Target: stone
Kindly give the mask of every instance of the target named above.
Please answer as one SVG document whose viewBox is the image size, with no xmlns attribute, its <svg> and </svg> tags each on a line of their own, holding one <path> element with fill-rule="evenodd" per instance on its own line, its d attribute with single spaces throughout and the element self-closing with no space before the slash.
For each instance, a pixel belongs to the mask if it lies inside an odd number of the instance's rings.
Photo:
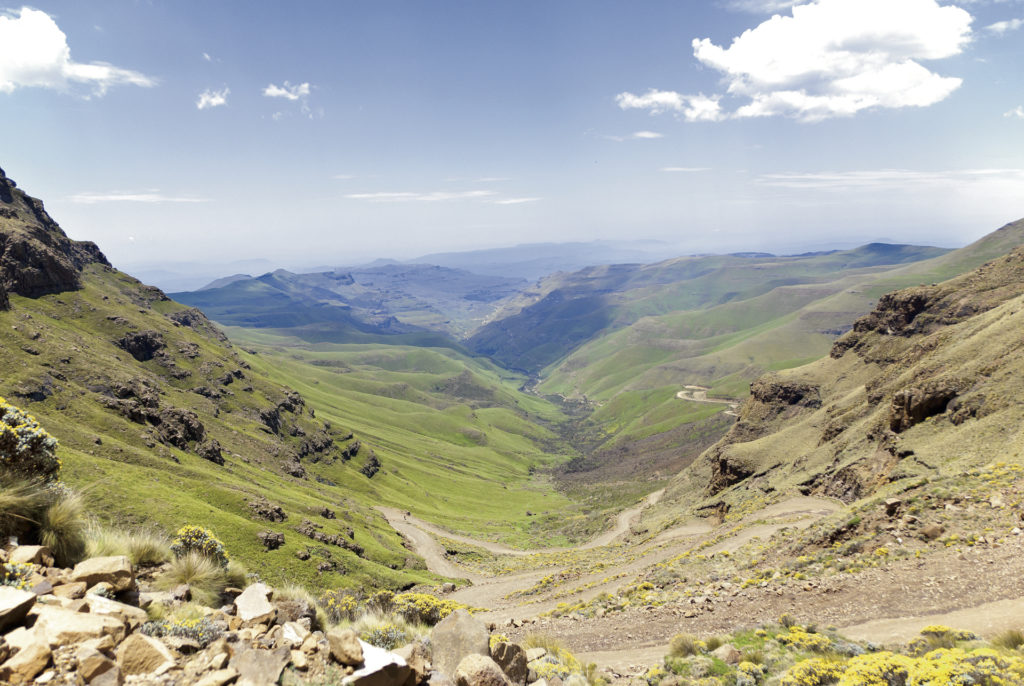
<svg viewBox="0 0 1024 686">
<path fill-rule="evenodd" d="M 497 663 L 489 657 L 477 654 L 468 654 L 458 665 L 455 672 L 456 686 L 511 686 L 511 683 Z"/>
<path fill-rule="evenodd" d="M 33 592 L 17 589 L 11 586 L 0 586 L 0 633 L 8 627 L 21 624 L 30 610 L 35 604 L 37 597 Z"/>
<path fill-rule="evenodd" d="M 54 587 L 52 593 L 55 596 L 60 598 L 79 599 L 84 597 L 88 587 L 84 582 L 75 582 L 59 585 Z"/>
<path fill-rule="evenodd" d="M 140 608 L 97 595 L 88 595 L 84 598 L 88 605 L 88 609 L 91 613 L 115 616 L 127 623 L 133 629 L 150 620 L 147 613 Z"/>
<path fill-rule="evenodd" d="M 115 662 L 101 652 L 92 647 L 83 645 L 76 651 L 75 656 L 77 663 L 77 673 L 88 683 L 100 674 L 116 667 Z"/>
<path fill-rule="evenodd" d="M 455 591 L 456 587 L 454 583 L 446 582 L 441 585 L 441 592 L 445 594 L 451 593 Z"/>
<path fill-rule="evenodd" d="M 459 664 L 467 655 L 474 654 L 489 657 L 489 634 L 484 624 L 462 608 L 453 612 L 432 629 L 431 636 L 434 668 L 449 675 L 454 675 Z"/>
<path fill-rule="evenodd" d="M 54 559 L 49 548 L 45 546 L 33 545 L 23 545 L 17 547 L 11 551 L 9 558 L 9 562 L 16 563 L 26 563 L 37 564 L 45 567 L 49 567 L 53 565 Z"/>
<path fill-rule="evenodd" d="M 282 625 L 288 622 L 308 622 L 311 626 L 316 618 L 316 609 L 314 605 L 305 600 L 299 599 L 274 599 L 273 604 L 277 610 L 277 623 Z"/>
<path fill-rule="evenodd" d="M 196 686 L 222 686 L 240 675 L 238 671 L 228 668 L 225 670 L 219 670 L 212 672 L 196 682 Z"/>
<path fill-rule="evenodd" d="M 393 651 L 397 655 L 403 659 L 409 667 L 417 684 L 424 683 L 430 675 L 431 669 L 431 665 L 428 648 L 421 641 L 416 641 Z"/>
<path fill-rule="evenodd" d="M 121 643 L 116 652 L 117 663 L 123 673 L 129 675 L 159 674 L 174 666 L 175 658 L 168 648 L 156 638 L 137 633 L 131 635 Z"/>
<path fill-rule="evenodd" d="M 53 588 L 52 584 L 47 580 L 45 579 L 34 584 L 30 590 L 34 594 L 37 596 L 47 595 L 52 594 Z"/>
<path fill-rule="evenodd" d="M 87 589 L 86 594 L 108 597 L 115 595 L 116 592 L 111 584 L 105 581 L 102 581 L 91 586 Z"/>
<path fill-rule="evenodd" d="M 738 664 L 742 656 L 739 650 L 730 644 L 725 644 L 710 653 L 712 656 L 719 659 L 728 664 Z"/>
<path fill-rule="evenodd" d="M 943 526 L 936 524 L 930 524 L 921 528 L 920 533 L 923 538 L 927 540 L 934 540 L 943 534 L 945 530 Z"/>
<path fill-rule="evenodd" d="M 283 533 L 266 530 L 258 533 L 257 537 L 268 552 L 269 551 L 276 550 L 285 544 L 285 538 Z"/>
<path fill-rule="evenodd" d="M 515 643 L 499 642 L 492 648 L 491 657 L 513 683 L 521 685 L 526 683 L 528 671 L 528 662 L 525 650 Z"/>
<path fill-rule="evenodd" d="M 124 622 L 113 616 L 76 612 L 68 609 L 46 606 L 37 606 L 34 610 L 38 615 L 34 630 L 47 641 L 50 646 L 58 646 L 81 642 L 110 635 L 115 641 L 119 641 L 125 636 L 126 630 Z"/>
<path fill-rule="evenodd" d="M 237 671 L 239 676 L 239 684 L 249 684 L 253 686 L 267 686 L 277 683 L 284 669 L 290 660 L 290 651 L 284 648 L 272 650 L 251 649 L 238 652 L 231 659 L 229 667 Z"/>
<path fill-rule="evenodd" d="M 353 630 L 343 630 L 335 628 L 326 633 L 330 648 L 330 652 L 333 659 L 342 665 L 353 666 L 362 665 L 364 658 L 362 644 Z"/>
<path fill-rule="evenodd" d="M 238 676 L 238 671 L 232 668 L 227 668 L 214 671 L 206 675 L 195 683 L 195 686 L 223 686 Z"/>
<path fill-rule="evenodd" d="M 96 675 L 88 686 L 122 686 L 125 682 L 124 676 L 121 669 L 115 664 L 113 667 Z"/>
<path fill-rule="evenodd" d="M 264 584 L 258 583 L 249 586 L 234 601 L 236 616 L 246 625 L 266 624 L 272 622 L 276 616 L 276 610 L 270 599 L 273 590 Z"/>
<path fill-rule="evenodd" d="M 304 642 L 311 634 L 309 630 L 301 624 L 297 622 L 286 622 L 282 627 L 282 639 L 294 647 L 301 646 Z"/>
<path fill-rule="evenodd" d="M 296 669 L 304 671 L 309 667 L 309 660 L 305 653 L 300 650 L 290 650 L 290 659 L 292 666 Z"/>
<path fill-rule="evenodd" d="M 393 653 L 360 640 L 361 651 L 364 657 L 363 666 L 342 680 L 343 686 L 403 686 L 407 683 L 412 671 L 402 658 Z"/>
<path fill-rule="evenodd" d="M 89 588 L 101 582 L 109 583 L 115 592 L 130 590 L 134 585 L 134 569 L 126 556 L 112 556 L 110 557 L 90 558 L 77 564 L 71 572 L 70 582 L 84 582 Z"/>
<path fill-rule="evenodd" d="M 0 682 L 7 684 L 27 683 L 31 681 L 50 664 L 51 652 L 50 647 L 41 642 L 34 642 L 20 650 L 0 666 Z"/>
<path fill-rule="evenodd" d="M 889 517 L 894 517 L 898 515 L 903 503 L 902 499 L 896 498 L 890 498 L 885 500 L 884 504 L 886 509 L 886 515 Z"/>
<path fill-rule="evenodd" d="M 530 648 L 525 651 L 526 657 L 528 662 L 532 662 L 539 659 L 544 658 L 547 654 L 547 650 L 542 647 L 533 647 L 535 648 Z"/>
</svg>

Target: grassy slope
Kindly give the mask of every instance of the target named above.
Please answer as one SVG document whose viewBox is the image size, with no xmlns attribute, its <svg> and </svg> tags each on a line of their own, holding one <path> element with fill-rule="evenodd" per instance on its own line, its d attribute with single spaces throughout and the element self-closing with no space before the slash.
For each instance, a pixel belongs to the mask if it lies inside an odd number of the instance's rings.
<svg viewBox="0 0 1024 686">
<path fill-rule="evenodd" d="M 1024 221 L 1009 225 L 967 247 L 927 260 L 886 269 L 859 269 L 872 255 L 851 261 L 848 252 L 816 257 L 829 269 L 852 265 L 859 268 L 834 280 L 810 284 L 777 287 L 762 294 L 707 308 L 643 318 L 631 325 L 593 340 L 548 369 L 539 391 L 571 397 L 582 395 L 601 404 L 654 389 L 695 384 L 711 387 L 711 396 L 741 398 L 747 394 L 749 381 L 764 373 L 799 366 L 826 355 L 837 334 L 849 326 L 856 317 L 868 311 L 880 295 L 899 287 L 942 280 L 974 268 L 1024 241 Z M 624 427 L 615 439 L 618 443 L 644 436 L 630 427 L 647 427 L 662 417 L 675 417 L 659 425 L 664 430 L 687 423 L 689 413 L 676 410 L 682 402 L 666 391 L 660 403 L 613 403 L 617 410 L 610 425 Z M 750 269 L 743 279 L 729 279 L 732 288 L 756 293 L 756 269 Z M 765 269 L 777 270 L 775 261 Z M 711 406 L 718 412 L 725 406 Z"/>
<path fill-rule="evenodd" d="M 528 411 L 553 421 L 559 416 L 541 400 L 519 394 L 492 369 L 472 370 L 482 388 L 494 396 L 493 407 L 471 407 L 469 402 L 452 402 L 433 387 L 466 371 L 467 363 L 435 351 L 408 351 L 412 358 L 438 362 L 434 375 L 397 370 L 386 382 L 340 393 L 346 379 L 358 380 L 361 373 L 339 374 L 333 368 L 302 365 L 286 356 L 275 360 L 236 351 L 205 332 L 172 324 L 164 315 L 182 309 L 179 304 L 159 299 L 129 276 L 94 265 L 86 268 L 83 289 L 33 299 L 11 296 L 12 310 L 0 313 L 3 378 L 0 393 L 34 414 L 59 441 L 65 481 L 85 490 L 91 512 L 119 525 L 153 523 L 170 532 L 187 523 L 211 527 L 232 553 L 269 581 L 293 580 L 314 587 L 373 585 L 399 587 L 432 579 L 402 546 L 401 539 L 371 507 L 383 503 L 408 507 L 419 514 L 482 535 L 494 535 L 504 518 L 512 519 L 513 541 L 526 538 L 525 509 L 560 509 L 570 505 L 541 479 L 530 477 L 530 467 L 560 459 L 542 454 L 535 441 L 551 445 L 553 437 L 501 404 L 518 400 Z M 223 445 L 226 464 L 220 467 L 194 453 L 159 443 L 151 426 L 133 423 L 101 403 L 111 387 L 136 378 L 160 389 L 160 406 L 195 410 L 210 436 Z M 316 464 L 304 460 L 308 479 L 287 476 L 280 465 L 302 438 L 270 435 L 258 420 L 259 409 L 274 406 L 286 393 L 279 380 L 302 388 L 307 408 L 284 418 L 310 434 L 318 429 L 320 417 L 332 420 L 337 439 L 352 428 L 366 448 L 353 461 L 343 462 L 336 451 Z M 318 575 L 316 553 L 311 561 L 300 561 L 294 553 L 316 543 L 293 531 L 304 517 L 319 523 L 326 533 L 344 533 L 349 526 L 365 552 L 362 557 L 333 546 L 328 549 L 343 569 Z M 112 343 L 127 330 L 162 331 L 171 360 L 190 377 L 173 380 L 156 359 L 140 363 Z M 260 494 L 283 506 L 289 517 L 283 524 L 252 520 L 246 503 Z M 222 389 L 224 397 L 213 401 L 190 391 L 199 384 L 218 386 L 214 379 L 233 369 L 243 369 L 244 378 Z M 268 529 L 285 533 L 285 547 L 265 553 L 255 534 Z M 371 447 L 380 456 L 384 470 L 369 480 L 358 471 Z M 338 520 L 321 519 L 316 513 L 325 506 L 338 511 Z M 391 384 L 394 395 L 411 394 L 413 401 L 376 395 Z M 199 351 L 195 360 L 179 353 L 189 344 Z M 419 403 L 434 392 L 442 400 Z M 353 366 L 370 364 L 350 356 Z"/>
</svg>

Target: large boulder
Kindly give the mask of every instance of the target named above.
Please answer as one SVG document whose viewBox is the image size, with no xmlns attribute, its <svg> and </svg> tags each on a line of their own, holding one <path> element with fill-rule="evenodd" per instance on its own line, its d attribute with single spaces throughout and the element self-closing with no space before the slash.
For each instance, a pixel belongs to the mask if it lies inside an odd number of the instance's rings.
<svg viewBox="0 0 1024 686">
<path fill-rule="evenodd" d="M 457 686 L 511 686 L 511 683 L 497 663 L 489 657 L 476 654 L 470 654 L 465 657 L 456 668 L 455 675 Z"/>
<path fill-rule="evenodd" d="M 102 582 L 109 583 L 115 592 L 130 590 L 134 585 L 135 580 L 133 567 L 127 556 L 113 556 L 109 557 L 100 557 L 87 559 L 77 564 L 72 571 L 69 582 L 84 582 L 88 588 Z"/>
<path fill-rule="evenodd" d="M 330 630 L 327 634 L 331 655 L 334 660 L 342 665 L 353 666 L 362 665 L 364 658 L 362 644 L 355 632 L 349 629 L 344 630 L 337 628 Z"/>
<path fill-rule="evenodd" d="M 454 675 L 461 661 L 468 655 L 474 654 L 489 657 L 489 633 L 485 625 L 463 609 L 459 609 L 449 615 L 434 627 L 431 633 L 431 641 L 433 652 L 433 664 L 435 669 L 449 675 Z"/>
<path fill-rule="evenodd" d="M 495 645 L 491 652 L 492 659 L 498 664 L 512 683 L 521 685 L 526 683 L 529 669 L 525 650 L 516 643 L 500 642 Z"/>
<path fill-rule="evenodd" d="M 270 624 L 276 616 L 276 609 L 270 601 L 272 589 L 264 584 L 258 583 L 249 586 L 236 598 L 234 603 L 236 614 L 244 624 L 254 625 L 259 624 Z"/>
<path fill-rule="evenodd" d="M 363 666 L 342 681 L 343 686 L 404 686 L 408 681 L 412 671 L 402 658 L 393 653 L 359 640 L 363 656 Z"/>
<path fill-rule="evenodd" d="M 394 653 L 403 659 L 412 671 L 414 677 L 417 684 L 425 683 L 430 676 L 432 665 L 431 665 L 429 649 L 421 641 L 416 641 L 395 650 Z"/>
<path fill-rule="evenodd" d="M 120 644 L 116 652 L 117 664 L 123 673 L 129 675 L 162 674 L 174 666 L 175 660 L 170 650 L 160 640 L 138 633 L 131 635 Z"/>
<path fill-rule="evenodd" d="M 45 566 L 52 566 L 54 561 L 53 555 L 48 547 L 37 545 L 22 545 L 13 549 L 10 553 L 8 561 L 12 563 L 26 563 L 37 564 Z"/>
<path fill-rule="evenodd" d="M 0 586 L 0 633 L 10 627 L 21 623 L 36 601 L 37 596 L 30 591 L 20 590 L 10 586 Z"/>
</svg>

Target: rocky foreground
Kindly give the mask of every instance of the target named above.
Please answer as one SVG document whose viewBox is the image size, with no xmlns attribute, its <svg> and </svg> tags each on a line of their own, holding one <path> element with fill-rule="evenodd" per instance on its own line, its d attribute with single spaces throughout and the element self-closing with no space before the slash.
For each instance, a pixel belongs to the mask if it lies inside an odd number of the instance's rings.
<svg viewBox="0 0 1024 686">
<path fill-rule="evenodd" d="M 0 585 L 0 683 L 108 686 L 126 684 L 173 684 L 261 686 L 278 683 L 287 670 L 290 683 L 341 683 L 356 686 L 455 686 L 507 686 L 530 683 L 548 686 L 536 673 L 543 668 L 546 650 L 492 640 L 487 627 L 464 610 L 455 611 L 433 628 L 428 639 L 415 642 L 393 652 L 368 644 L 349 629 L 315 627 L 315 609 L 303 601 L 275 599 L 274 589 L 261 583 L 227 591 L 232 601 L 202 617 L 172 625 L 151 621 L 156 606 L 179 607 L 190 598 L 187 585 L 168 592 L 145 591 L 132 565 L 125 556 L 90 558 L 70 569 L 54 567 L 49 550 L 42 546 L 19 546 L 0 553 L 5 569 L 24 572 Z"/>
</svg>

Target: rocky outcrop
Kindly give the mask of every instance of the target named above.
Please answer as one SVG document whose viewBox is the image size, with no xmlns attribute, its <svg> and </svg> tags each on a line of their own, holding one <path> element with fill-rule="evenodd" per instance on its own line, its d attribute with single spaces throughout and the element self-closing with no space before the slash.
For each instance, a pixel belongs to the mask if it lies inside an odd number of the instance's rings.
<svg viewBox="0 0 1024 686">
<path fill-rule="evenodd" d="M 368 478 L 373 478 L 381 468 L 381 463 L 375 453 L 371 450 L 366 460 L 360 470 L 360 472 Z"/>
<path fill-rule="evenodd" d="M 96 263 L 110 267 L 109 262 L 94 243 L 71 240 L 45 210 L 42 201 L 25 195 L 0 168 L 0 294 L 0 308 L 5 304 L 7 292 L 29 297 L 34 297 L 81 288 L 81 272 L 86 265 Z"/>
<path fill-rule="evenodd" d="M 126 334 L 115 343 L 139 361 L 147 361 L 153 359 L 155 355 L 166 347 L 163 337 L 158 331 L 139 331 Z"/>
<path fill-rule="evenodd" d="M 751 397 L 757 402 L 778 407 L 797 406 L 805 408 L 816 408 L 821 406 L 820 388 L 812 384 L 783 381 L 772 375 L 766 375 L 755 380 L 751 385 L 750 389 Z"/>
<path fill-rule="evenodd" d="M 957 387 L 949 382 L 934 382 L 921 387 L 904 389 L 896 392 L 892 397 L 889 413 L 889 421 L 890 429 L 894 432 L 899 433 L 931 417 L 946 411 L 948 405 L 958 394 Z"/>
<path fill-rule="evenodd" d="M 281 522 L 287 520 L 287 515 L 281 506 L 270 502 L 264 497 L 260 497 L 247 503 L 251 514 L 254 518 L 272 522 Z"/>
</svg>

